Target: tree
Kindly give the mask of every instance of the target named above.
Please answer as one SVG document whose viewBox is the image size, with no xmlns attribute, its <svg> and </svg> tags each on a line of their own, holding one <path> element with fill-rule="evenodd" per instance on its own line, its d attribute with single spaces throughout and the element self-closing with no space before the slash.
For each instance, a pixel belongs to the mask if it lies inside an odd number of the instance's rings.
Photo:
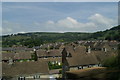
<svg viewBox="0 0 120 80">
<path fill-rule="evenodd" d="M 120 43 L 118 46 L 118 68 L 120 71 Z"/>
<path fill-rule="evenodd" d="M 34 51 L 34 53 L 32 55 L 32 59 L 35 61 L 39 60 L 38 59 L 36 51 Z"/>
<path fill-rule="evenodd" d="M 118 54 L 119 55 L 110 57 L 103 61 L 102 65 L 103 67 L 107 67 L 109 69 L 106 69 L 110 72 L 107 74 L 106 73 L 106 77 L 110 79 L 108 80 L 120 80 L 120 43 L 118 46 Z"/>
</svg>

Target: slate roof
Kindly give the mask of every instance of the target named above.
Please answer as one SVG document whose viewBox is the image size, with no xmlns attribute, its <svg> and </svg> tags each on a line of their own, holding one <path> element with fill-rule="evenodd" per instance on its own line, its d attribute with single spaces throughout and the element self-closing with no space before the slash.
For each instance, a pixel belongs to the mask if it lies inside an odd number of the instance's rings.
<svg viewBox="0 0 120 80">
<path fill-rule="evenodd" d="M 72 56 L 73 57 L 67 58 L 67 62 L 69 63 L 69 66 L 73 66 L 86 65 L 94 64 L 98 64 L 102 61 L 107 57 L 111 56 L 115 56 L 115 53 L 117 52 L 106 51 L 108 52 L 102 51 L 92 51 L 89 53 L 86 52 L 86 47 L 84 46 L 76 46 L 74 50 L 73 48 L 75 47 L 69 46 L 64 47 L 66 48 L 67 52 L 71 52 Z"/>
<path fill-rule="evenodd" d="M 38 57 L 49 57 L 58 56 L 62 56 L 61 51 L 60 49 L 55 49 L 46 51 L 46 50 L 39 49 L 38 51 L 37 49 L 37 53 Z"/>
<path fill-rule="evenodd" d="M 2 60 L 5 60 L 14 59 L 15 54 L 13 53 L 2 53 Z"/>
<path fill-rule="evenodd" d="M 2 53 L 2 60 L 6 60 L 13 59 L 13 60 L 18 59 L 31 59 L 31 53 L 28 51 L 24 52 L 14 53 Z"/>
<path fill-rule="evenodd" d="M 33 61 L 29 62 L 15 62 L 15 63 L 11 65 L 7 63 L 2 63 L 2 72 L 3 76 L 15 76 L 26 75 L 39 74 L 37 73 L 42 74 L 48 74 L 49 73 L 48 66 L 47 62 L 43 61 L 38 61 L 32 62 Z"/>
<path fill-rule="evenodd" d="M 20 53 L 15 53 L 14 59 L 31 59 L 31 53 L 29 52 L 18 52 Z"/>
<path fill-rule="evenodd" d="M 73 56 L 75 57 L 69 58 L 67 60 L 69 64 L 69 66 L 77 66 L 88 65 L 92 64 L 90 65 L 95 64 L 99 64 L 99 62 L 96 57 L 95 55 L 91 54 L 81 54 L 80 56 L 76 55 Z"/>
</svg>

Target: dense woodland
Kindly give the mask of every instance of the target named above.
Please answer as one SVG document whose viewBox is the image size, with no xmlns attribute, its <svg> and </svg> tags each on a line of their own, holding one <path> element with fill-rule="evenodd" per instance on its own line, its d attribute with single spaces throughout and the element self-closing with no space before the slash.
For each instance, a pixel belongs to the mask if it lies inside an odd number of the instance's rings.
<svg viewBox="0 0 120 80">
<path fill-rule="evenodd" d="M 61 33 L 45 32 L 36 32 L 26 33 L 22 33 L 7 35 L 3 35 L 2 38 L 2 45 L 3 43 L 2 47 L 10 47 L 14 45 L 18 45 L 18 46 L 20 45 L 29 47 L 38 46 L 42 44 L 48 43 L 61 42 L 69 42 L 83 40 L 116 40 L 120 41 L 120 25 L 115 27 L 114 27 L 110 29 L 103 31 L 96 32 L 94 33 L 88 33 L 72 32 Z"/>
</svg>

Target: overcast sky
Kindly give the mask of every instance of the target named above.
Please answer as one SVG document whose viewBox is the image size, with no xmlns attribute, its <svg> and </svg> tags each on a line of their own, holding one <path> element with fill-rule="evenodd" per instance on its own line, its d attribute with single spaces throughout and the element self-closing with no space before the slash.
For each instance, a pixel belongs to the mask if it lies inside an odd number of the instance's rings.
<svg viewBox="0 0 120 80">
<path fill-rule="evenodd" d="M 118 24 L 118 3 L 116 2 L 5 2 L 3 3 L 2 4 L 2 18 L 2 30 L 3 34 L 9 34 L 21 32 L 23 33 L 26 32 L 48 32 L 94 32 L 108 29 Z"/>
</svg>

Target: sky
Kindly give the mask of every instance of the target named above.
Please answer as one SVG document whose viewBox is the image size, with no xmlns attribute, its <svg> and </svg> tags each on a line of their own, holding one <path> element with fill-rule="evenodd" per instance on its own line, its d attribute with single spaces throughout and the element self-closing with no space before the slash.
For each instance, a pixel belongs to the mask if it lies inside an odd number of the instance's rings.
<svg viewBox="0 0 120 80">
<path fill-rule="evenodd" d="M 1 0 L 4 2 L 119 2 L 119 0 Z"/>
<path fill-rule="evenodd" d="M 116 2 L 3 2 L 2 5 L 2 35 L 7 34 L 23 33 L 30 32 L 94 32 L 109 29 L 118 24 L 118 3 Z"/>
<path fill-rule="evenodd" d="M 2 33 L 2 3 L 0 1 L 0 36 Z"/>
</svg>

